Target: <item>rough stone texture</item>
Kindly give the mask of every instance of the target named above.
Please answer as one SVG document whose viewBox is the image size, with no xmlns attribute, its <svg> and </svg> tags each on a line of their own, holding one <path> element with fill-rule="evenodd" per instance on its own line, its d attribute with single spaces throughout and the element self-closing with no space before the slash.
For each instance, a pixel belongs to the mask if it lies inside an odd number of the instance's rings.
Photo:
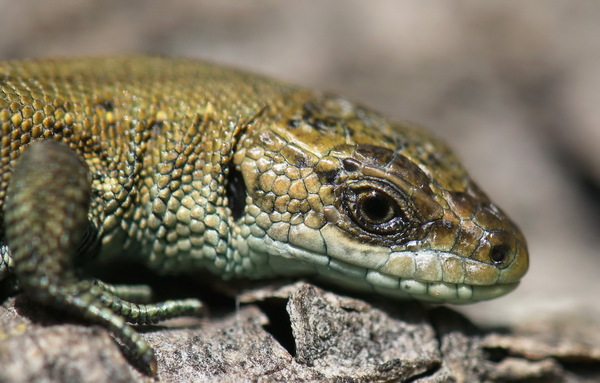
<svg viewBox="0 0 600 383">
<path fill-rule="evenodd" d="M 61 314 L 48 312 L 35 306 L 31 306 L 29 301 L 19 296 L 7 299 L 0 308 L 0 367 L 0 382 L 129 382 L 141 377 L 140 373 L 131 368 L 108 333 L 97 327 L 90 327 L 69 323 L 60 323 Z"/>
<path fill-rule="evenodd" d="M 158 380 L 164 382 L 307 382 L 320 381 L 343 382 L 405 381 L 420 382 L 593 382 L 600 378 L 600 346 L 597 341 L 598 323 L 582 322 L 576 333 L 555 331 L 565 327 L 565 323 L 557 321 L 528 326 L 502 334 L 478 329 L 460 314 L 445 307 L 429 307 L 413 302 L 406 302 L 391 306 L 388 302 L 369 304 L 364 301 L 333 294 L 310 284 L 300 282 L 278 288 L 269 287 L 242 294 L 239 300 L 245 303 L 238 309 L 188 325 L 144 327 L 144 336 L 155 349 L 159 366 Z M 97 327 L 78 324 L 60 313 L 38 307 L 20 295 L 6 300 L 0 310 L 0 382 L 149 382 L 154 380 L 135 369 L 135 363 L 127 360 L 107 332 Z"/>
</svg>

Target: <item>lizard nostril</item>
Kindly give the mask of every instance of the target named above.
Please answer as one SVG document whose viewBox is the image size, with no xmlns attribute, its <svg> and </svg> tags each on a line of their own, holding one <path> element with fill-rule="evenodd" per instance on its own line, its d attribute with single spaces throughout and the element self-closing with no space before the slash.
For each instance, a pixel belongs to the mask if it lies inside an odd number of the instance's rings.
<svg viewBox="0 0 600 383">
<path fill-rule="evenodd" d="M 508 246 L 504 245 L 497 245 L 492 247 L 489 253 L 489 256 L 492 262 L 497 265 L 501 265 L 505 263 L 508 258 L 510 253 L 510 249 Z"/>
</svg>

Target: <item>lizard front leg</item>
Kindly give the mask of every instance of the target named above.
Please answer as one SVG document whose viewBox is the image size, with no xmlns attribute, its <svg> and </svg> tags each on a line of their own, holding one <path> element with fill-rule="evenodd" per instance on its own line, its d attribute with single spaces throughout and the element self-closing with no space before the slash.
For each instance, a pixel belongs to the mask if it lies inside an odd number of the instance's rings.
<svg viewBox="0 0 600 383">
<path fill-rule="evenodd" d="M 19 285 L 30 298 L 46 305 L 68 309 L 105 327 L 131 351 L 134 357 L 142 361 L 147 372 L 156 375 L 157 368 L 153 350 L 127 322 L 142 324 L 154 323 L 160 320 L 185 315 L 198 315 L 202 306 L 200 302 L 194 299 L 170 301 L 154 304 L 137 304 L 127 300 L 139 302 L 146 301 L 149 295 L 148 290 L 131 287 L 117 287 L 81 277 L 76 271 L 75 258 L 86 233 L 91 194 L 91 179 L 87 166 L 75 152 L 62 143 L 51 141 L 33 142 L 23 151 L 14 168 L 8 189 L 5 208 L 6 239 Z"/>
</svg>

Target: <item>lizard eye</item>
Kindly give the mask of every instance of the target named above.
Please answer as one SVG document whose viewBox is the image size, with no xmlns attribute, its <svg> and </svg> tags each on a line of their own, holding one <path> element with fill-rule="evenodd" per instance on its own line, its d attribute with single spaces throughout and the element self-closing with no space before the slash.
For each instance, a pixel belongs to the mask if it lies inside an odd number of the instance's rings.
<svg viewBox="0 0 600 383">
<path fill-rule="evenodd" d="M 378 225 L 390 221 L 394 216 L 396 212 L 395 202 L 388 195 L 376 190 L 370 190 L 357 195 L 356 214 L 362 219 L 372 225 Z"/>
<path fill-rule="evenodd" d="M 404 212 L 407 204 L 403 197 L 396 191 L 387 185 L 373 181 L 358 181 L 347 184 L 342 196 L 343 200 L 343 204 L 348 215 L 358 226 L 367 231 L 374 234 L 391 234 L 396 233 L 404 228 L 407 222 Z"/>
</svg>

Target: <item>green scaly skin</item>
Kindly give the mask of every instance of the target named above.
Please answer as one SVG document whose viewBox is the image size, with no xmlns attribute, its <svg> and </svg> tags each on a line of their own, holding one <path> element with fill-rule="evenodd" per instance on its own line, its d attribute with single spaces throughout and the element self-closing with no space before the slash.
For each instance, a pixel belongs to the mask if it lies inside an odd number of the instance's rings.
<svg viewBox="0 0 600 383">
<path fill-rule="evenodd" d="M 396 123 L 340 97 L 316 93 L 247 73 L 191 60 L 148 57 L 0 62 L 1 177 L 0 182 L 0 279 L 13 273 L 25 294 L 39 303 L 72 311 L 109 329 L 144 365 L 151 375 L 157 372 L 153 350 L 128 323 L 148 323 L 183 315 L 198 315 L 202 306 L 196 299 L 149 303 L 150 289 L 138 286 L 111 286 L 81 275 L 77 267 L 86 259 L 110 260 L 127 257 L 166 275 L 207 270 L 225 279 L 305 275 L 358 290 L 402 298 L 461 303 L 493 298 L 513 290 L 529 267 L 525 239 L 517 227 L 476 186 L 448 148 L 421 128 Z"/>
</svg>

